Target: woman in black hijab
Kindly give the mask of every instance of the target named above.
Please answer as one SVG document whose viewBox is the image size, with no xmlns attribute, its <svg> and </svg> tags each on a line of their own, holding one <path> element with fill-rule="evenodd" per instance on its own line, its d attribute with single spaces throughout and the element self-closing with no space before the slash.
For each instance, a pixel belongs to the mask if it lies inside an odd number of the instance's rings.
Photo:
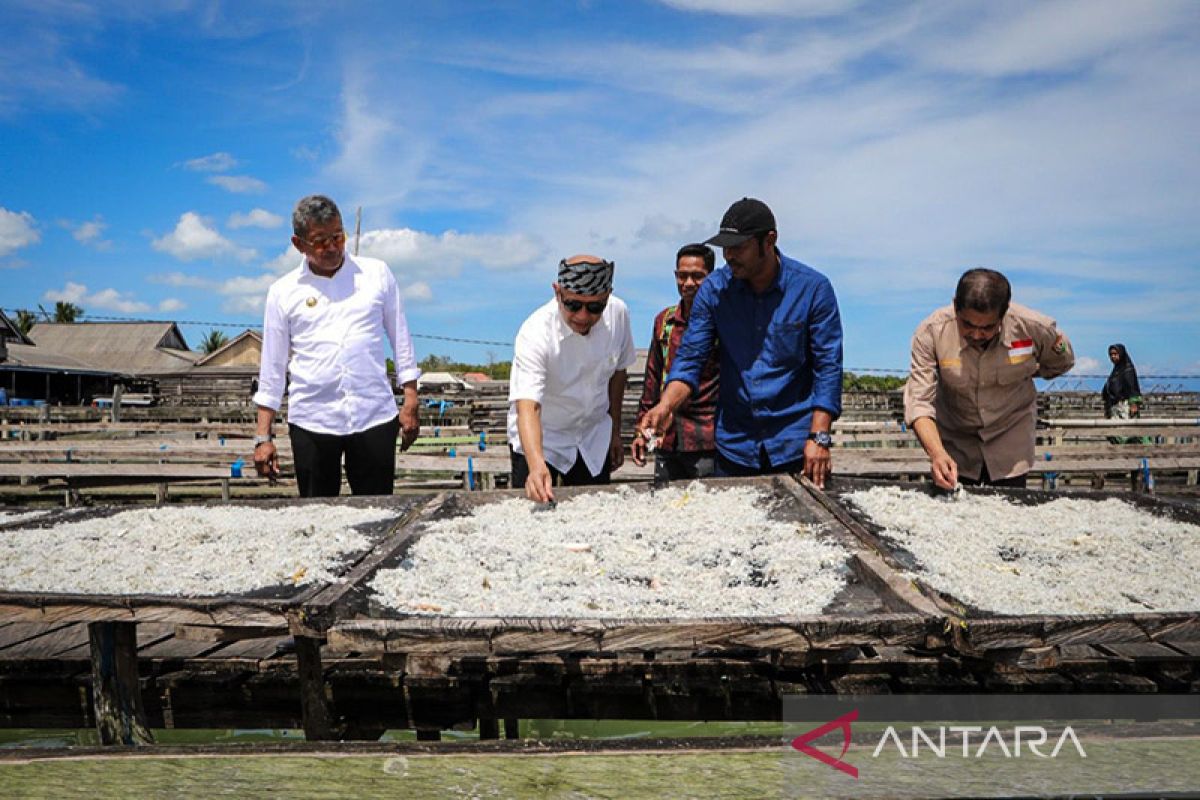
<svg viewBox="0 0 1200 800">
<path fill-rule="evenodd" d="M 1110 346 L 1108 350 L 1109 357 L 1114 365 L 1102 391 L 1106 418 L 1135 418 L 1140 414 L 1141 394 L 1136 369 L 1123 344 L 1118 343 Z"/>
<path fill-rule="evenodd" d="M 1106 418 L 1128 419 L 1139 417 L 1142 399 L 1136 369 L 1123 344 L 1118 343 L 1110 346 L 1108 352 L 1113 368 L 1102 390 L 1102 396 Z M 1109 437 L 1113 443 L 1135 443 L 1140 440 L 1136 437 L 1125 439 L 1120 437 Z"/>
</svg>

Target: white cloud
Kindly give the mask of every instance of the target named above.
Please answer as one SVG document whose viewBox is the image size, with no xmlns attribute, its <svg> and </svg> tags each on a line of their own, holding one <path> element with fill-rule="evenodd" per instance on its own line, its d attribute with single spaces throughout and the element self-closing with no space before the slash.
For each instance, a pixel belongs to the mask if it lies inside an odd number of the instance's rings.
<svg viewBox="0 0 1200 800">
<path fill-rule="evenodd" d="M 85 284 L 69 282 L 60 290 L 49 290 L 44 293 L 43 299 L 50 302 L 68 302 L 81 306 L 87 313 L 97 309 L 114 311 L 124 314 L 142 313 L 151 310 L 149 304 L 137 300 L 127 293 L 122 293 L 111 287 L 92 293 Z"/>
<path fill-rule="evenodd" d="M 184 309 L 186 304 L 175 298 L 167 298 L 158 303 L 158 310 L 161 312 L 172 312 Z"/>
<path fill-rule="evenodd" d="M 418 281 L 403 287 L 400 294 L 405 302 L 426 302 L 431 300 L 433 296 L 432 288 L 427 283 L 422 281 Z"/>
<path fill-rule="evenodd" d="M 218 186 L 232 193 L 242 194 L 253 193 L 264 193 L 267 189 L 267 185 L 259 179 L 249 176 L 219 175 L 212 175 L 205 180 L 209 183 Z"/>
<path fill-rule="evenodd" d="M 274 258 L 264 264 L 264 268 L 278 276 L 294 269 L 301 264 L 303 257 L 294 247 L 289 245 L 284 249 Z"/>
<path fill-rule="evenodd" d="M 1075 365 L 1068 374 L 1074 376 L 1088 374 L 1099 374 L 1102 369 L 1101 363 L 1098 359 L 1088 356 L 1076 356 Z"/>
<path fill-rule="evenodd" d="M 247 213 L 234 212 L 228 219 L 227 226 L 232 229 L 238 229 L 248 227 L 254 227 L 266 229 L 271 229 L 279 227 L 285 222 L 283 217 L 260 208 L 255 208 Z"/>
<path fill-rule="evenodd" d="M 113 242 L 102 238 L 104 232 L 108 226 L 99 214 L 92 220 L 75 225 L 71 223 L 65 223 L 71 231 L 72 237 L 80 243 L 94 248 L 98 250 L 110 250 Z"/>
<path fill-rule="evenodd" d="M 27 212 L 12 212 L 0 206 L 0 257 L 5 256 L 19 249 L 40 241 L 40 234 L 36 228 L 36 222 L 33 216 Z"/>
<path fill-rule="evenodd" d="M 527 234 L 475 234 L 447 231 L 441 234 L 432 234 L 407 228 L 368 230 L 361 237 L 360 250 L 362 255 L 383 259 L 399 275 L 432 278 L 456 275 L 465 265 L 477 265 L 486 269 L 499 271 L 519 269 L 537 264 L 545 258 L 546 249 L 542 243 Z"/>
<path fill-rule="evenodd" d="M 209 172 L 226 172 L 236 167 L 239 163 L 229 152 L 218 152 L 209 155 L 188 160 L 182 163 L 184 168 L 192 171 Z"/>
<path fill-rule="evenodd" d="M 172 232 L 152 241 L 152 245 L 155 249 L 169 254 L 184 261 L 230 257 L 243 261 L 256 257 L 256 250 L 243 248 L 225 238 L 196 213 L 188 211 L 182 214 L 175 228 Z"/>
</svg>

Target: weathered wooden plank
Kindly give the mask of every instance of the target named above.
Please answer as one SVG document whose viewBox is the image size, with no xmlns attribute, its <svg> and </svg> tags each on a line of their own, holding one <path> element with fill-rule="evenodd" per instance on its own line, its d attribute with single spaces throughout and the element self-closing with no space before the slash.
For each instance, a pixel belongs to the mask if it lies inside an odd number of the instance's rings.
<svg viewBox="0 0 1200 800">
<path fill-rule="evenodd" d="M 249 603 L 207 606 L 203 603 L 181 601 L 178 605 L 161 598 L 151 602 L 140 603 L 131 598 L 123 605 L 124 598 L 102 605 L 102 598 L 93 598 L 94 604 L 81 604 L 73 600 L 59 600 L 52 596 L 42 596 L 31 602 L 14 603 L 13 595 L 9 594 L 0 599 L 0 615 L 11 621 L 53 623 L 106 621 L 151 622 L 173 622 L 183 624 L 244 626 L 259 625 L 275 627 L 288 623 L 283 608 L 273 609 L 268 605 L 253 605 Z"/>
<path fill-rule="evenodd" d="M 277 638 L 287 635 L 287 626 L 268 627 L 260 626 L 245 627 L 241 626 L 221 626 L 177 625 L 174 629 L 175 637 L 182 640 L 219 643 L 233 642 L 248 639 Z"/>
<path fill-rule="evenodd" d="M 1116 643 L 1097 646 L 1099 650 L 1110 653 L 1119 658 L 1135 661 L 1195 661 L 1196 657 L 1164 645 L 1150 642 L 1144 643 L 1122 644 Z"/>
</svg>

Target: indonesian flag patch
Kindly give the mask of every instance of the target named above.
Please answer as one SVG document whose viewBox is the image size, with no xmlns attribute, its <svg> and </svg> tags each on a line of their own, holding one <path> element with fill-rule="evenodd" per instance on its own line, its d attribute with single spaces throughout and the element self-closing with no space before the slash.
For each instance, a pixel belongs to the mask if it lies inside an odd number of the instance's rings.
<svg viewBox="0 0 1200 800">
<path fill-rule="evenodd" d="M 1010 364 L 1019 364 L 1033 357 L 1034 351 L 1034 343 L 1032 339 L 1025 339 L 1012 342 L 1009 346 L 1008 351 L 1008 360 Z"/>
</svg>

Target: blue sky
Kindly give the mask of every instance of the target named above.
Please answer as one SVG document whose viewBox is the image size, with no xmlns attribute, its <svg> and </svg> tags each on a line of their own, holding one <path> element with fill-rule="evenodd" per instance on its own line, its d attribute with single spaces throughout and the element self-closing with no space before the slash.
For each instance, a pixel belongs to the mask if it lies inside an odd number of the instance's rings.
<svg viewBox="0 0 1200 800">
<path fill-rule="evenodd" d="M 711 234 L 728 203 L 745 195 L 763 198 L 777 213 L 782 250 L 829 275 L 843 308 L 847 367 L 905 368 L 911 331 L 926 314 L 949 299 L 957 276 L 971 265 L 999 268 L 1013 280 L 1016 299 L 1055 317 L 1075 342 L 1081 373 L 1107 372 L 1105 346 L 1124 341 L 1144 374 L 1200 372 L 1200 2 L 903 2 L 840 0 L 666 0 L 659 2 L 244 3 L 0 0 L 7 36 L 0 67 L 0 308 L 33 307 L 71 299 L 92 315 L 257 324 L 268 284 L 300 259 L 288 246 L 290 209 L 301 195 L 320 191 L 337 199 L 351 226 L 355 206 L 363 207 L 362 253 L 387 259 L 405 292 L 410 328 L 419 334 L 510 342 L 523 317 L 547 298 L 559 257 L 589 251 L 617 260 L 617 291 L 632 307 L 636 341 L 645 346 L 653 313 L 673 300 L 672 257 L 678 245 Z M 482 361 L 511 357 L 506 345 L 455 344 L 417 337 L 417 351 Z M 185 326 L 194 345 L 209 326 Z"/>
</svg>

